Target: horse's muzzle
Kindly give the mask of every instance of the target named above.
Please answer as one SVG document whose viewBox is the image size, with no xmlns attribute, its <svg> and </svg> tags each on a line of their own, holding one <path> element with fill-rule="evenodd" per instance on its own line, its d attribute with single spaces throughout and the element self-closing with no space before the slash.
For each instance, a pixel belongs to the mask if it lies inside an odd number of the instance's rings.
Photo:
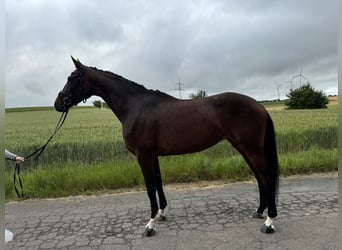
<svg viewBox="0 0 342 250">
<path fill-rule="evenodd" d="M 54 104 L 55 110 L 59 112 L 65 112 L 67 110 L 65 106 L 61 105 L 60 104 L 60 103 L 56 101 Z"/>
<path fill-rule="evenodd" d="M 55 101 L 54 106 L 56 111 L 60 112 L 64 112 L 68 111 L 69 108 L 73 105 L 72 102 L 71 96 L 61 91 L 58 95 Z"/>
</svg>

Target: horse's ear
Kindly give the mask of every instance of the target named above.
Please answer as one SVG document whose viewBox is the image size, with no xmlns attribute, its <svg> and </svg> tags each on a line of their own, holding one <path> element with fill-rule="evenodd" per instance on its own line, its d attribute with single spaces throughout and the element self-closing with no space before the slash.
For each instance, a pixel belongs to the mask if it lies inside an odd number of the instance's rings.
<svg viewBox="0 0 342 250">
<path fill-rule="evenodd" d="M 72 57 L 74 56 L 71 56 L 73 62 L 76 68 L 79 70 L 83 68 L 84 68 L 84 66 L 77 58 L 77 60 Z"/>
</svg>

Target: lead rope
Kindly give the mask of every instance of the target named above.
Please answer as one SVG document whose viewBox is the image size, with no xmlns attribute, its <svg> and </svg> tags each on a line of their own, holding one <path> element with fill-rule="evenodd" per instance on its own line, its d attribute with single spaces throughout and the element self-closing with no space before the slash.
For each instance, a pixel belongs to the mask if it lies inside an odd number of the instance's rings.
<svg viewBox="0 0 342 250">
<path fill-rule="evenodd" d="M 61 113 L 61 116 L 58 121 L 54 131 L 45 144 L 40 147 L 32 153 L 26 157 L 25 156 L 25 160 L 30 158 L 36 154 L 38 154 L 32 159 L 35 160 L 42 154 L 46 147 L 63 125 L 66 119 L 68 112 L 68 111 Z M 16 163 L 15 165 L 14 176 L 13 175 L 14 187 L 16 192 L 19 198 L 23 198 L 23 187 L 22 182 L 20 176 L 20 164 Z M 19 191 L 16 185 L 17 181 L 18 178 L 19 185 L 21 190 L 21 193 L 19 193 Z"/>
</svg>

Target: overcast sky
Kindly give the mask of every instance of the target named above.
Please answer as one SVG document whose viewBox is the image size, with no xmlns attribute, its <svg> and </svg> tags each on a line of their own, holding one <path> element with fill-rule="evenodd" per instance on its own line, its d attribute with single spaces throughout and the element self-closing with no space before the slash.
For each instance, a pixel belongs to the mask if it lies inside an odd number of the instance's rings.
<svg viewBox="0 0 342 250">
<path fill-rule="evenodd" d="M 183 83 L 181 94 L 183 99 L 200 89 L 206 90 L 210 95 L 222 92 L 237 92 L 249 95 L 258 100 L 277 99 L 279 90 L 280 98 L 284 98 L 289 89 L 300 85 L 300 76 L 293 79 L 293 86 L 288 82 L 302 70 L 303 76 L 308 79 L 314 88 L 322 90 L 327 94 L 337 94 L 337 40 L 338 0 L 255 0 L 251 1 L 231 0 L 176 1 L 132 0 L 99 1 L 93 0 L 25 0 L 7 0 L 5 4 L 6 18 L 6 70 L 5 99 L 6 107 L 36 106 L 52 106 L 58 92 L 64 85 L 68 76 L 74 69 L 70 55 L 80 59 L 83 64 L 111 71 L 143 85 L 149 89 L 158 89 L 179 98 L 177 82 Z M 91 105 L 92 101 L 100 98 L 93 98 L 87 102 Z M 302 77 L 302 84 L 307 81 Z"/>
</svg>

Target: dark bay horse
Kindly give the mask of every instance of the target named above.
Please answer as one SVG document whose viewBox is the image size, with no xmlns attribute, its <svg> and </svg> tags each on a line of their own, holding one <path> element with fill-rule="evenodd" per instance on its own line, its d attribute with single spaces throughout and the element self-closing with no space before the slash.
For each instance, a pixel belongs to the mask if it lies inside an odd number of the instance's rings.
<svg viewBox="0 0 342 250">
<path fill-rule="evenodd" d="M 271 234 L 274 230 L 272 218 L 277 217 L 276 202 L 278 183 L 278 163 L 274 128 L 273 123 L 265 108 L 252 98 L 236 93 L 224 93 L 204 98 L 189 100 L 180 100 L 159 91 L 149 90 L 142 86 L 113 73 L 86 66 L 79 61 L 72 58 L 76 68 L 67 79 L 67 83 L 57 97 L 55 103 L 55 109 L 60 112 L 64 112 L 73 106 L 93 95 L 101 96 L 121 122 L 124 141 L 128 150 L 135 155 L 143 173 L 147 191 L 151 206 L 151 218 L 146 226 L 145 235 L 150 237 L 155 233 L 154 226 L 157 220 L 165 219 L 164 210 L 167 204 L 162 185 L 158 156 L 192 153 L 208 148 L 222 140 L 226 139 L 239 151 L 252 170 L 258 182 L 260 201 L 259 207 L 253 214 L 253 218 L 264 218 L 263 213 L 267 207 L 268 216 L 260 231 Z M 156 194 L 158 192 L 159 202 L 158 206 Z"/>
</svg>

